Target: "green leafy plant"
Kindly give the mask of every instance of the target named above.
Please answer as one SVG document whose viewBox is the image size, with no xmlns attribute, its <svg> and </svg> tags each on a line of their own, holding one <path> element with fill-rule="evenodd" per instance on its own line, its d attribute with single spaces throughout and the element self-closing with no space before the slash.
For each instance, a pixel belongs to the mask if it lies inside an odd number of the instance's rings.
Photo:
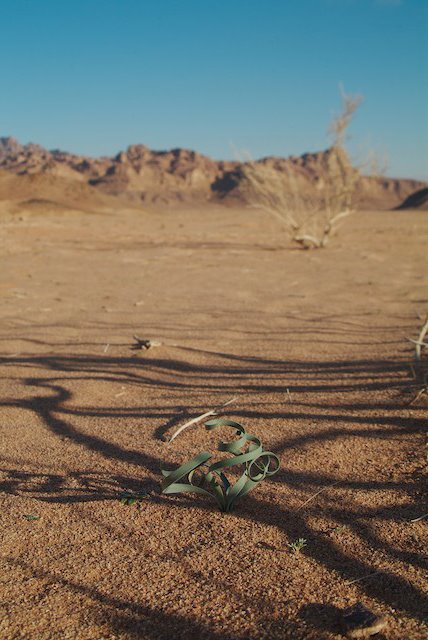
<svg viewBox="0 0 428 640">
<path fill-rule="evenodd" d="M 333 533 L 337 534 L 341 534 L 345 532 L 347 530 L 347 526 L 345 525 L 340 525 L 342 526 L 338 526 L 334 528 L 333 529 Z"/>
<path fill-rule="evenodd" d="M 253 435 L 248 433 L 240 423 L 226 419 L 218 418 L 205 423 L 205 429 L 210 430 L 224 426 L 233 428 L 238 439 L 228 442 L 219 442 L 218 451 L 231 453 L 233 456 L 208 464 L 213 455 L 207 451 L 202 452 L 175 470 L 161 469 L 164 478 L 161 484 L 162 494 L 197 493 L 214 497 L 221 511 L 229 512 L 234 508 L 236 501 L 244 496 L 256 486 L 262 480 L 277 473 L 280 464 L 279 459 L 273 452 L 264 451 L 260 439 Z M 243 473 L 233 485 L 224 473 L 238 465 L 242 465 Z"/>
<path fill-rule="evenodd" d="M 300 552 L 303 548 L 307 546 L 307 542 L 305 538 L 300 538 L 288 544 L 289 549 L 290 548 L 291 552 L 295 554 L 296 553 Z"/>
<path fill-rule="evenodd" d="M 124 492 L 120 494 L 120 500 L 122 504 L 127 505 L 132 505 L 142 500 L 147 497 L 147 492 L 143 491 L 142 491 L 134 493 L 135 492 Z"/>
<path fill-rule="evenodd" d="M 40 519 L 40 516 L 31 514 L 24 514 L 23 517 L 25 519 L 28 521 L 36 521 Z"/>
</svg>

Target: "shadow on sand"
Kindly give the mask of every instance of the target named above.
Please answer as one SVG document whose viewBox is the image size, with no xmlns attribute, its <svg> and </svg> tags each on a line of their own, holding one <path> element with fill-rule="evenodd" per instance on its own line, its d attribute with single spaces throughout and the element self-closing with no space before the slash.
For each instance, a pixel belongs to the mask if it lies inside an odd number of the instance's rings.
<svg viewBox="0 0 428 640">
<path fill-rule="evenodd" d="M 153 439 L 162 439 L 171 428 L 198 413 L 198 409 L 178 403 L 173 408 L 160 406 L 123 408 L 112 406 L 81 408 L 67 386 L 72 381 L 105 381 L 148 388 L 159 385 L 166 391 L 187 393 L 204 391 L 223 398 L 225 387 L 236 395 L 278 393 L 288 388 L 297 399 L 292 404 L 278 403 L 278 410 L 264 410 L 263 405 L 238 411 L 239 417 L 329 422 L 327 426 L 297 435 L 284 437 L 275 447 L 275 452 L 281 454 L 292 448 L 312 447 L 351 436 L 376 439 L 415 433 L 427 427 L 425 421 L 397 411 L 397 404 L 393 400 L 376 405 L 376 415 L 370 415 L 371 403 L 364 399 L 365 393 L 394 389 L 398 391 L 408 386 L 408 369 L 405 362 L 366 359 L 361 360 L 293 362 L 199 351 L 211 364 L 193 364 L 182 358 L 171 359 L 100 356 L 61 356 L 49 355 L 0 358 L 0 367 L 12 364 L 32 374 L 21 379 L 26 397 L 4 399 L 0 406 L 18 408 L 35 414 L 52 434 L 80 445 L 108 459 L 138 465 L 141 471 L 138 476 L 118 474 L 108 476 L 94 472 L 64 474 L 24 472 L 5 459 L 1 489 L 7 493 L 27 493 L 42 501 L 69 503 L 117 499 L 120 486 L 136 491 L 143 486 L 155 494 L 157 485 L 152 478 L 158 475 L 161 460 L 155 456 L 110 442 L 101 436 L 81 431 L 74 425 L 77 418 L 105 418 L 109 420 L 144 417 L 158 423 L 152 434 Z M 327 503 L 322 512 L 340 526 L 346 526 L 368 546 L 385 554 L 392 560 L 423 568 L 427 565 L 424 555 L 403 550 L 382 540 L 370 524 L 370 520 L 399 522 L 420 515 L 416 510 L 414 497 L 420 483 L 417 477 L 404 481 L 384 480 L 339 479 L 323 472 L 283 469 L 272 481 L 311 493 L 337 480 L 341 487 L 370 491 L 406 492 L 408 501 L 379 510 L 366 508 L 338 499 Z M 274 507 L 251 494 L 235 513 L 239 517 L 276 527 L 284 532 L 290 540 L 303 537 L 311 543 L 301 552 L 348 582 L 374 572 L 370 562 L 347 553 L 330 538 L 314 530 L 308 522 L 319 509 L 313 503 L 304 510 Z M 59 582 L 72 592 L 86 594 L 107 612 L 112 630 L 130 633 L 131 637 L 168 638 L 174 628 L 174 638 L 189 637 L 189 623 L 192 627 L 192 637 L 214 640 L 233 640 L 226 634 L 218 635 L 204 625 L 109 596 L 98 590 L 34 570 L 50 580 Z M 365 594 L 421 620 L 428 608 L 426 595 L 404 578 L 387 570 L 378 570 L 375 579 L 368 579 L 359 583 Z M 301 618 L 319 633 L 319 639 L 337 632 L 337 611 L 316 602 L 301 609 Z M 304 638 L 304 628 L 284 620 L 284 630 L 288 637 Z M 186 509 L 186 500 L 167 503 L 177 510 Z M 353 402 L 354 393 L 363 394 L 363 401 Z M 318 393 L 323 393 L 326 402 L 320 405 Z M 155 496 L 151 498 L 162 504 L 166 498 Z M 201 502 L 200 509 L 211 509 L 209 505 Z M 302 394 L 305 402 L 297 401 Z"/>
</svg>

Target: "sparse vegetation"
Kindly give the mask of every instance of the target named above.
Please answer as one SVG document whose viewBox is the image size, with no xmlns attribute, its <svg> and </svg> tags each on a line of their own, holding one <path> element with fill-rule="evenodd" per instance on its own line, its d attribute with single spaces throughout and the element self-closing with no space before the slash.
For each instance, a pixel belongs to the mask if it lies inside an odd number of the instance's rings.
<svg viewBox="0 0 428 640">
<path fill-rule="evenodd" d="M 296 554 L 300 552 L 303 548 L 307 546 L 307 540 L 303 538 L 298 538 L 298 539 L 288 544 L 288 546 L 293 554 Z"/>
<path fill-rule="evenodd" d="M 137 492 L 124 492 L 120 494 L 120 500 L 122 504 L 130 506 L 143 500 L 147 497 L 147 492 L 143 491 Z"/>
<path fill-rule="evenodd" d="M 347 530 L 347 526 L 345 525 L 341 525 L 333 528 L 333 533 L 337 534 L 341 534 L 345 532 Z"/>
<path fill-rule="evenodd" d="M 417 339 L 409 339 L 415 345 L 414 350 L 414 363 L 411 367 L 418 390 L 410 404 L 417 402 L 421 396 L 428 393 L 428 362 L 427 357 L 428 342 L 426 342 L 426 336 L 428 332 L 428 315 L 427 315 L 418 335 Z"/>
<path fill-rule="evenodd" d="M 346 95 L 342 90 L 342 112 L 331 121 L 329 129 L 333 144 L 324 155 L 322 170 L 323 177 L 314 184 L 312 189 L 308 190 L 307 181 L 303 181 L 299 175 L 299 170 L 291 162 L 280 170 L 259 162 L 247 162 L 242 168 L 247 198 L 251 205 L 265 211 L 279 220 L 291 239 L 305 249 L 326 247 L 330 238 L 336 231 L 343 220 L 353 212 L 355 204 L 355 192 L 360 173 L 352 166 L 344 149 L 347 129 L 355 113 L 362 101 L 362 97 Z"/>
<path fill-rule="evenodd" d="M 218 451 L 230 453 L 231 457 L 208 464 L 213 455 L 205 450 L 175 470 L 162 470 L 164 477 L 161 485 L 162 493 L 166 494 L 189 493 L 197 493 L 214 497 L 222 512 L 229 512 L 234 508 L 236 501 L 244 496 L 256 486 L 262 480 L 277 473 L 280 464 L 279 459 L 274 453 L 263 450 L 261 442 L 257 437 L 246 432 L 245 428 L 237 422 L 222 418 L 218 418 L 205 423 L 206 430 L 210 430 L 220 427 L 232 427 L 239 439 L 228 442 L 219 442 Z M 242 474 L 233 485 L 224 473 L 241 464 L 244 469 Z"/>
</svg>

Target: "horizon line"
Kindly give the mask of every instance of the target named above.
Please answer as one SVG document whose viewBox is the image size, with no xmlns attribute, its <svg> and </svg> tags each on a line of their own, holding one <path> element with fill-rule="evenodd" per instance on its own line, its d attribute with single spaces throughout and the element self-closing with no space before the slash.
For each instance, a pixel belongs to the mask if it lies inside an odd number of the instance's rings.
<svg viewBox="0 0 428 640">
<path fill-rule="evenodd" d="M 0 135 L 0 142 L 13 141 L 23 147 L 27 147 L 31 145 L 38 147 L 45 151 L 52 154 L 57 153 L 62 153 L 74 156 L 88 158 L 94 160 L 114 159 L 120 154 L 126 152 L 133 146 L 142 147 L 156 154 L 163 154 L 172 153 L 176 151 L 187 151 L 198 155 L 217 163 L 233 163 L 238 165 L 250 162 L 259 162 L 269 159 L 279 159 L 286 160 L 325 153 L 334 147 L 333 145 L 314 151 L 306 151 L 300 154 L 280 155 L 264 155 L 256 158 L 240 159 L 220 159 L 188 147 L 173 147 L 160 149 L 156 149 L 140 142 L 137 142 L 126 145 L 110 155 L 97 155 L 73 152 L 58 147 L 52 148 L 45 147 L 37 142 L 30 141 L 23 143 L 13 135 Z M 385 172 L 379 174 L 379 177 L 396 180 L 411 180 L 424 183 L 428 183 L 428 177 L 401 176 L 389 175 Z M 369 177 L 374 174 L 367 174 L 361 171 L 361 175 Z M 350 155 L 346 148 L 342 147 L 349 157 Z M 355 164 L 351 161 L 352 167 Z M 243 150 L 242 153 L 248 153 Z"/>
</svg>

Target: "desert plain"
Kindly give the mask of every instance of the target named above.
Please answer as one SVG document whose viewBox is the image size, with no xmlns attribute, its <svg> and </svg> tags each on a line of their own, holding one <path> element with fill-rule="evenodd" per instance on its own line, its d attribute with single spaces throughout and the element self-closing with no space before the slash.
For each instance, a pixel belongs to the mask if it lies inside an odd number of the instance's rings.
<svg viewBox="0 0 428 640">
<path fill-rule="evenodd" d="M 258 210 L 214 204 L 110 208 L 51 208 L 41 200 L 15 211 L 3 201 L 0 220 L 0 289 L 1 587 L 3 596 L 0 635 L 3 640 L 259 639 L 330 640 L 343 637 L 342 610 L 359 601 L 388 619 L 388 627 L 376 638 L 419 640 L 428 637 L 426 502 L 426 393 L 413 402 L 417 389 L 411 367 L 416 337 L 428 308 L 428 218 L 426 210 L 357 210 L 324 250 L 304 251 L 290 244 L 275 220 Z M 281 459 L 281 470 L 237 503 L 233 513 L 220 513 L 214 501 L 198 495 L 164 496 L 159 489 L 161 463 L 179 464 L 205 448 L 213 449 L 222 433 L 207 433 L 200 424 L 187 429 L 170 445 L 167 440 L 181 424 L 235 397 L 224 415 L 242 423 Z M 122 492 L 147 494 L 132 505 L 121 503 Z M 133 335 L 160 343 L 148 350 L 138 349 Z M 293 544 L 301 538 L 306 544 L 293 553 Z"/>
</svg>

